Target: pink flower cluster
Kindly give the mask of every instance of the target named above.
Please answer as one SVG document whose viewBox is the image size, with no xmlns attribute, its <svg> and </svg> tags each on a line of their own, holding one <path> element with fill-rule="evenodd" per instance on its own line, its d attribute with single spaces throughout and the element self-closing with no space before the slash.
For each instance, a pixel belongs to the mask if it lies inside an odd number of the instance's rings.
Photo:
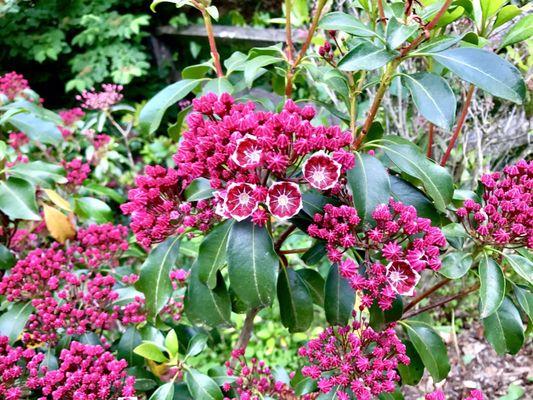
<svg viewBox="0 0 533 400">
<path fill-rule="evenodd" d="M 124 88 L 120 85 L 110 84 L 102 84 L 102 91 L 98 92 L 93 88 L 91 91 L 83 91 L 80 95 L 76 96 L 77 100 L 82 102 L 81 107 L 90 110 L 98 110 L 105 111 L 123 99 L 123 95 L 119 92 Z"/>
<path fill-rule="evenodd" d="M 98 225 L 94 224 L 78 230 L 75 242 L 67 249 L 67 255 L 74 257 L 73 262 L 85 265 L 90 268 L 96 268 L 105 265 L 115 268 L 119 265 L 119 259 L 122 253 L 128 250 L 129 245 L 127 240 L 128 234 L 128 228 L 122 225 L 114 225 L 110 223 Z"/>
<path fill-rule="evenodd" d="M 324 214 L 315 214 L 314 221 L 308 228 L 309 235 L 326 241 L 327 253 L 331 261 L 338 263 L 341 275 L 346 278 L 354 289 L 364 292 L 361 299 L 361 308 L 369 307 L 376 298 L 381 309 L 389 309 L 396 295 L 412 295 L 420 277 L 419 273 L 426 268 L 436 270 L 440 268 L 440 251 L 446 244 L 446 239 L 439 228 L 431 226 L 431 220 L 418 217 L 415 208 L 390 199 L 389 204 L 378 205 L 372 214 L 375 224 L 373 228 L 359 227 L 360 221 L 355 208 L 344 205 L 337 207 L 329 204 L 324 207 Z M 344 252 L 350 248 L 367 250 L 369 257 L 364 261 L 365 274 L 361 273 L 357 264 L 350 258 L 343 259 Z"/>
<path fill-rule="evenodd" d="M 208 230 L 219 218 L 214 211 L 212 200 L 202 200 L 195 202 L 187 202 L 183 200 L 183 192 L 180 185 L 181 181 L 176 170 L 172 169 L 167 169 L 161 166 L 146 166 L 145 175 L 137 176 L 136 181 L 137 187 L 129 191 L 128 196 L 129 201 L 121 206 L 121 210 L 127 215 L 131 215 L 131 222 L 130 227 L 135 234 L 139 243 L 147 248 L 153 243 L 161 242 L 171 235 L 184 233 L 188 229 Z"/>
<path fill-rule="evenodd" d="M 380 332 L 376 332 L 365 322 L 354 321 L 351 325 L 343 327 L 329 327 L 325 330 L 315 339 L 309 341 L 306 346 L 299 349 L 299 355 L 308 360 L 310 364 L 302 368 L 302 374 L 318 382 L 318 388 L 323 393 L 329 393 L 333 388 L 338 387 L 336 394 L 339 400 L 348 400 L 354 398 L 361 400 L 369 400 L 382 393 L 393 392 L 400 377 L 397 371 L 398 363 L 407 365 L 411 362 L 405 353 L 405 346 L 398 338 L 392 325 Z"/>
<path fill-rule="evenodd" d="M 9 134 L 8 143 L 13 149 L 18 150 L 24 145 L 28 143 L 29 143 L 29 139 L 25 133 L 21 132 L 13 132 Z"/>
<path fill-rule="evenodd" d="M 81 186 L 88 177 L 91 170 L 89 164 L 83 163 L 82 158 L 76 158 L 68 162 L 63 160 L 61 164 L 66 169 L 67 175 L 68 184 L 75 186 Z"/>
<path fill-rule="evenodd" d="M 504 168 L 503 173 L 498 172 L 482 175 L 481 182 L 484 188 L 482 205 L 470 199 L 465 201 L 462 207 L 457 210 L 457 215 L 471 236 L 482 243 L 505 247 L 524 247 L 533 248 L 533 161 L 522 160 L 517 163 Z"/>
<path fill-rule="evenodd" d="M 248 362 L 244 355 L 246 349 L 237 349 L 232 351 L 230 360 L 225 363 L 227 375 L 236 379 L 231 383 L 225 382 L 222 387 L 224 392 L 227 393 L 233 390 L 237 397 L 225 397 L 224 400 L 259 400 L 265 398 L 292 398 L 294 392 L 286 383 L 276 380 L 271 370 L 263 361 L 253 358 Z"/>
<path fill-rule="evenodd" d="M 43 353 L 38 353 L 34 350 L 20 347 L 11 347 L 8 343 L 8 338 L 0 336 L 0 397 L 7 400 L 19 400 L 26 399 L 29 395 L 40 400 L 80 399 L 87 400 L 96 400 L 100 399 L 115 400 L 121 397 L 135 396 L 135 377 L 127 375 L 127 362 L 123 360 L 118 360 L 109 352 L 100 346 L 86 345 L 73 341 L 68 349 L 63 349 L 59 357 L 59 365 L 57 370 L 50 370 L 41 365 L 45 357 Z"/>
<path fill-rule="evenodd" d="M 71 126 L 82 118 L 84 117 L 85 113 L 81 108 L 77 107 L 74 108 L 58 112 L 65 126 Z"/>
<path fill-rule="evenodd" d="M 437 390 L 431 393 L 430 393 L 425 396 L 425 400 L 446 400 L 445 394 L 441 390 Z M 468 396 L 462 400 L 484 400 L 484 396 L 483 394 L 480 390 L 474 389 L 475 390 L 471 390 L 469 396 Z"/>
<path fill-rule="evenodd" d="M 45 357 L 43 353 L 38 353 L 33 349 L 26 349 L 22 347 L 10 347 L 8 337 L 0 336 L 0 398 L 8 400 L 18 400 L 24 398 L 23 395 L 28 390 L 38 389 L 39 385 L 42 380 L 41 376 L 46 370 L 40 366 Z"/>
<path fill-rule="evenodd" d="M 18 96 L 25 90 L 29 88 L 28 81 L 24 77 L 24 76 L 13 71 L 2 76 L 0 76 L 0 93 L 5 95 L 9 100 L 14 100 Z"/>
<path fill-rule="evenodd" d="M 164 318 L 169 317 L 176 322 L 181 320 L 184 308 L 184 302 L 183 302 L 185 294 L 184 288 L 186 287 L 186 283 L 190 273 L 186 270 L 182 269 L 171 270 L 169 276 L 171 280 L 172 286 L 175 292 L 171 298 L 163 308 L 161 314 Z"/>
<path fill-rule="evenodd" d="M 256 111 L 253 103 L 236 103 L 230 95 L 224 94 L 218 97 L 212 93 L 193 101 L 193 112 L 188 117 L 189 130 L 183 134 L 183 139 L 174 158 L 177 168 L 178 178 L 182 179 L 184 188 L 194 179 L 202 177 L 208 179 L 212 187 L 217 190 L 215 197 L 220 215 L 241 220 L 251 216 L 255 223 L 264 224 L 268 218 L 267 210 L 276 217 L 284 219 L 294 216 L 303 206 L 299 183 L 304 183 L 320 190 L 334 189 L 338 183 L 341 172 L 352 167 L 354 163 L 354 156 L 343 148 L 351 143 L 351 134 L 336 127 L 313 126 L 310 121 L 315 115 L 315 110 L 309 106 L 301 108 L 289 100 L 280 113 Z M 303 177 L 295 177 L 301 165 Z"/>
</svg>

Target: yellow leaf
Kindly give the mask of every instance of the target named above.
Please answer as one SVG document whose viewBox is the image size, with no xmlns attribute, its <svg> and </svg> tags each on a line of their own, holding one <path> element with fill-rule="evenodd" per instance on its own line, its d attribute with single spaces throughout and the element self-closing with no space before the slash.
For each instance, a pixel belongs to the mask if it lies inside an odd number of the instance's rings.
<svg viewBox="0 0 533 400">
<path fill-rule="evenodd" d="M 43 190 L 54 204 L 59 207 L 66 211 L 72 212 L 72 210 L 68 201 L 61 197 L 56 191 L 49 189 L 43 189 Z"/>
<path fill-rule="evenodd" d="M 72 223 L 67 216 L 58 210 L 46 204 L 43 205 L 45 223 L 48 230 L 53 238 L 59 242 L 64 243 L 68 239 L 74 238 L 76 234 L 76 231 Z"/>
</svg>

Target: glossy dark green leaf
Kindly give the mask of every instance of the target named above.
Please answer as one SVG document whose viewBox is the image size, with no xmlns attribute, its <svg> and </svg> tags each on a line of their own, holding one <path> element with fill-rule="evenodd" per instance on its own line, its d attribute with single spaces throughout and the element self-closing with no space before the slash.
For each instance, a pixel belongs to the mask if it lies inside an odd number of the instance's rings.
<svg viewBox="0 0 533 400">
<path fill-rule="evenodd" d="M 449 223 L 441 228 L 442 231 L 448 243 L 453 247 L 457 249 L 463 249 L 464 241 L 469 237 L 462 224 L 457 223 Z"/>
<path fill-rule="evenodd" d="M 141 267 L 140 277 L 135 286 L 135 288 L 145 294 L 145 306 L 148 313 L 148 320 L 155 321 L 156 317 L 171 297 L 173 290 L 172 284 L 169 275 L 172 269 L 175 265 L 179 254 L 180 241 L 180 237 L 170 237 L 163 242 L 157 245 L 150 253 Z"/>
<path fill-rule="evenodd" d="M 355 292 L 347 280 L 342 277 L 339 273 L 337 264 L 333 264 L 330 269 L 325 285 L 324 307 L 327 321 L 331 325 L 339 325 L 343 326 L 347 324 L 353 310 L 355 302 Z"/>
<path fill-rule="evenodd" d="M 234 222 L 231 230 L 227 250 L 228 269 L 231 287 L 239 298 L 251 308 L 270 305 L 275 296 L 278 270 L 278 258 L 274 250 L 272 241 L 265 227 L 259 227 L 250 221 Z"/>
<path fill-rule="evenodd" d="M 127 199 L 114 189 L 94 183 L 91 183 L 83 186 L 84 189 L 96 194 L 107 197 L 112 200 L 119 204 L 123 204 Z"/>
<path fill-rule="evenodd" d="M 10 344 L 14 343 L 22 332 L 28 320 L 34 309 L 30 302 L 26 303 L 15 303 L 6 311 L 0 316 L 0 336 L 8 336 Z"/>
<path fill-rule="evenodd" d="M 447 278 L 452 279 L 459 279 L 467 273 L 471 267 L 473 262 L 473 258 L 470 253 L 458 251 L 453 252 L 448 254 L 442 259 L 442 265 L 438 272 Z"/>
<path fill-rule="evenodd" d="M 397 295 L 392 304 L 391 308 L 387 310 L 383 310 L 379 307 L 377 299 L 375 300 L 369 310 L 369 320 L 370 326 L 376 330 L 381 331 L 384 327 L 390 323 L 398 320 L 402 317 L 403 313 L 403 302 L 401 296 Z"/>
<path fill-rule="evenodd" d="M 355 152 L 355 166 L 347 172 L 347 181 L 352 194 L 354 206 L 356 208 L 358 215 L 361 219 L 362 223 L 367 224 L 372 221 L 372 213 L 378 204 L 386 204 L 389 200 L 391 196 L 391 189 L 389 177 L 387 171 L 380 161 L 375 157 L 367 154 Z"/>
<path fill-rule="evenodd" d="M 191 65 L 184 68 L 181 73 L 183 79 L 200 79 L 205 77 L 208 72 L 213 70 L 213 66 L 211 62 L 206 62 L 199 64 Z"/>
<path fill-rule="evenodd" d="M 410 320 L 402 323 L 412 343 L 420 357 L 423 363 L 433 378 L 434 382 L 439 382 L 446 378 L 450 370 L 450 366 L 446 346 L 437 332 L 430 326 L 421 322 Z"/>
<path fill-rule="evenodd" d="M 16 258 L 6 246 L 0 244 L 0 270 L 6 270 L 11 268 L 16 262 Z"/>
<path fill-rule="evenodd" d="M 436 208 L 440 211 L 445 211 L 446 205 L 451 202 L 453 195 L 453 180 L 448 170 L 434 163 L 425 156 L 417 146 L 405 139 L 395 136 L 385 136 L 379 142 L 379 147 L 382 148 L 391 161 L 403 172 L 419 180 L 426 193 L 434 202 Z"/>
<path fill-rule="evenodd" d="M 492 52 L 475 48 L 456 48 L 430 54 L 435 60 L 456 74 L 462 79 L 482 89 L 495 96 L 500 97 L 522 105 L 525 96 L 525 84 L 519 70 L 507 61 L 498 56 Z"/>
<path fill-rule="evenodd" d="M 533 322 L 533 294 L 531 291 L 531 289 L 524 286 L 518 285 L 513 285 L 513 290 L 517 299 L 518 303 L 522 309 L 527 315 L 531 322 Z"/>
<path fill-rule="evenodd" d="M 455 45 L 461 41 L 461 36 L 452 36 L 440 35 L 428 41 L 423 43 L 411 54 L 424 53 L 430 53 L 428 52 L 434 53 L 438 52 L 443 51 Z"/>
<path fill-rule="evenodd" d="M 304 263 L 311 266 L 319 263 L 323 259 L 326 254 L 326 242 L 322 240 L 317 240 L 302 256 L 301 258 Z"/>
<path fill-rule="evenodd" d="M 516 273 L 524 279 L 531 285 L 533 285 L 533 262 L 527 258 L 517 254 L 505 254 L 504 256 L 507 262 L 513 269 Z"/>
<path fill-rule="evenodd" d="M 386 31 L 386 37 L 387 45 L 392 49 L 396 49 L 402 45 L 406 40 L 418 30 L 418 25 L 406 25 L 400 22 L 395 18 L 390 18 L 387 24 Z"/>
<path fill-rule="evenodd" d="M 196 201 L 213 197 L 214 190 L 212 189 L 208 179 L 203 178 L 198 178 L 193 180 L 185 190 L 185 196 L 188 201 Z"/>
<path fill-rule="evenodd" d="M 139 116 L 139 126 L 142 132 L 146 134 L 151 134 L 157 130 L 167 109 L 182 99 L 193 90 L 194 90 L 201 80 L 194 80 L 184 79 L 168 86 L 159 92 L 146 103 L 142 109 Z"/>
<path fill-rule="evenodd" d="M 377 46 L 369 42 L 362 42 L 358 44 L 342 57 L 338 64 L 338 68 L 343 71 L 375 70 L 383 66 L 396 57 L 397 53 L 382 47 Z"/>
<path fill-rule="evenodd" d="M 417 188 L 408 182 L 394 175 L 390 175 L 389 178 L 390 178 L 392 195 L 395 199 L 405 204 L 414 206 L 417 211 L 417 216 L 430 219 L 434 225 L 440 225 L 442 219 L 435 207 L 425 194 Z"/>
<path fill-rule="evenodd" d="M 113 212 L 109 206 L 104 202 L 98 199 L 91 197 L 82 197 L 74 199 L 74 211 L 81 219 L 93 221 L 100 224 L 112 221 L 114 216 Z"/>
<path fill-rule="evenodd" d="M 487 318 L 483 319 L 484 333 L 486 338 L 498 354 L 502 355 L 506 353 L 515 354 L 520 350 L 524 342 L 524 330 L 520 315 L 517 309 L 511 300 L 507 297 L 505 297 L 499 309 Z"/>
<path fill-rule="evenodd" d="M 33 113 L 19 113 L 9 118 L 9 123 L 16 127 L 19 131 L 24 132 L 30 139 L 44 144 L 57 145 L 63 140 L 62 135 L 55 123 Z"/>
<path fill-rule="evenodd" d="M 198 333 L 193 336 L 189 342 L 186 354 L 187 357 L 193 357 L 199 354 L 207 347 L 207 343 L 208 337 L 205 333 Z"/>
<path fill-rule="evenodd" d="M 402 80 L 405 86 L 409 89 L 415 105 L 418 110 L 423 117 L 435 125 L 444 129 L 450 130 L 453 126 L 455 120 L 456 106 L 456 101 L 454 93 L 447 82 L 441 76 L 427 72 L 421 72 L 407 75 L 402 75 Z"/>
<path fill-rule="evenodd" d="M 226 262 L 226 248 L 231 228 L 234 220 L 230 219 L 216 226 L 205 238 L 200 245 L 197 263 L 199 270 L 199 279 L 211 289 L 213 289 L 216 285 L 216 275 L 218 271 Z"/>
<path fill-rule="evenodd" d="M 188 368 L 185 378 L 190 393 L 195 400 L 222 400 L 223 396 L 222 392 L 219 387 L 213 379 L 206 375 L 192 368 Z"/>
<path fill-rule="evenodd" d="M 332 30 L 345 32 L 360 37 L 371 37 L 376 35 L 376 33 L 352 15 L 341 12 L 332 12 L 327 14 L 320 20 L 319 27 L 325 30 Z"/>
<path fill-rule="evenodd" d="M 421 379 L 423 375 L 424 371 L 424 366 L 423 362 L 411 341 L 404 341 L 406 348 L 406 354 L 410 360 L 410 365 L 398 364 L 398 371 L 402 379 L 402 384 L 407 385 L 413 386 L 417 384 Z"/>
<path fill-rule="evenodd" d="M 290 332 L 303 332 L 309 328 L 313 320 L 313 303 L 311 295 L 307 286 L 304 282 L 300 275 L 291 268 L 282 268 L 278 277 L 277 292 L 280 308 L 281 320 L 283 325 L 288 328 Z"/>
<path fill-rule="evenodd" d="M 234 376 L 229 376 L 228 377 L 226 368 L 222 366 L 215 366 L 208 369 L 208 376 L 214 380 L 219 386 L 221 386 L 225 383 L 232 383 L 238 378 Z"/>
<path fill-rule="evenodd" d="M 276 56 L 264 55 L 260 55 L 251 59 L 250 59 L 244 63 L 244 75 L 245 81 L 248 87 L 251 87 L 252 83 L 256 78 L 261 69 L 266 66 L 279 63 L 283 61 L 283 58 Z"/>
<path fill-rule="evenodd" d="M 231 310 L 231 300 L 223 278 L 220 273 L 217 274 L 217 285 L 212 291 L 208 286 L 201 282 L 198 277 L 198 268 L 196 263 L 192 268 L 184 303 L 185 305 L 185 312 L 190 321 L 197 323 L 203 323 L 211 326 L 215 326 L 223 324 L 230 324 Z"/>
<path fill-rule="evenodd" d="M 485 254 L 483 254 L 479 264 L 479 271 L 480 287 L 479 291 L 480 301 L 480 317 L 485 318 L 493 314 L 500 306 L 505 296 L 505 278 L 501 267 L 492 259 Z"/>
<path fill-rule="evenodd" d="M 174 396 L 174 383 L 172 382 L 168 382 L 170 383 L 166 383 L 161 386 L 150 396 L 149 400 L 173 400 Z"/>
<path fill-rule="evenodd" d="M 40 220 L 41 218 L 38 212 L 35 194 L 35 188 L 29 181 L 15 177 L 10 177 L 5 181 L 0 179 L 0 210 L 11 219 Z"/>
<path fill-rule="evenodd" d="M 40 161 L 35 161 L 23 164 L 17 164 L 9 169 L 10 175 L 16 176 L 31 182 L 35 185 L 46 188 L 50 188 L 54 183 L 66 183 L 65 170 L 61 166 Z"/>
<path fill-rule="evenodd" d="M 325 281 L 318 271 L 311 269 L 307 268 L 303 268 L 296 271 L 300 276 L 306 285 L 308 289 L 314 303 L 322 307 L 324 306 L 324 295 Z"/>
<path fill-rule="evenodd" d="M 117 346 L 117 354 L 118 358 L 126 360 L 129 366 L 139 365 L 143 365 L 144 361 L 143 358 L 134 352 L 134 349 L 142 343 L 142 339 L 140 334 L 135 327 L 131 326 L 126 329 L 126 330 L 122 335 Z"/>
</svg>

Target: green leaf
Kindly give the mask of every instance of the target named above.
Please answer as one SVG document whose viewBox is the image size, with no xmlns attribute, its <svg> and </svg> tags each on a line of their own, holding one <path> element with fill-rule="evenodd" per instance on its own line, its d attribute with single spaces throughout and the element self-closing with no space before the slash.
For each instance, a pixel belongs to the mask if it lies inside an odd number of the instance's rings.
<svg viewBox="0 0 533 400">
<path fill-rule="evenodd" d="M 380 161 L 375 157 L 367 154 L 355 152 L 355 165 L 351 170 L 347 171 L 347 179 L 349 187 L 352 193 L 353 202 L 362 223 L 366 224 L 372 221 L 372 213 L 378 204 L 387 204 L 391 195 L 391 189 L 389 177 L 387 171 Z"/>
<path fill-rule="evenodd" d="M 215 326 L 223 324 L 230 325 L 231 307 L 231 303 L 230 296 L 220 272 L 217 275 L 217 285 L 212 291 L 208 286 L 201 282 L 198 277 L 199 269 L 197 264 L 194 264 L 191 269 L 191 274 L 188 281 L 187 292 L 185 298 L 185 312 L 190 321 L 197 323 L 204 323 L 210 326 Z"/>
<path fill-rule="evenodd" d="M 304 282 L 300 275 L 291 268 L 283 268 L 278 277 L 277 292 L 280 308 L 281 320 L 284 326 L 288 328 L 290 333 L 297 332 L 304 332 L 309 328 L 313 320 L 313 303 L 312 298 L 307 286 Z"/>
<path fill-rule="evenodd" d="M 202 333 L 198 333 L 189 341 L 188 348 L 186 354 L 187 357 L 193 357 L 199 354 L 207 347 L 207 343 L 208 337 L 206 334 Z"/>
<path fill-rule="evenodd" d="M 74 210 L 77 215 L 82 218 L 87 220 L 91 220 L 99 224 L 111 221 L 113 220 L 113 212 L 109 206 L 104 202 L 98 199 L 90 197 L 83 197 L 74 199 Z"/>
<path fill-rule="evenodd" d="M 34 309 L 30 302 L 26 303 L 13 303 L 10 309 L 9 309 L 0 316 L 0 336 L 8 336 L 10 344 L 13 344 L 18 338 L 22 332 L 28 320 Z"/>
<path fill-rule="evenodd" d="M 174 396 L 174 382 L 170 382 L 161 386 L 150 396 L 149 400 L 173 400 Z"/>
<path fill-rule="evenodd" d="M 369 321 L 370 325 L 373 329 L 377 331 L 381 331 L 388 323 L 394 322 L 398 320 L 402 317 L 403 313 L 403 301 L 401 295 L 396 295 L 391 308 L 387 310 L 383 310 L 380 308 L 377 300 L 375 300 L 369 310 Z"/>
<path fill-rule="evenodd" d="M 261 68 L 269 65 L 276 64 L 283 61 L 283 58 L 279 57 L 275 57 L 270 55 L 260 55 L 245 62 L 244 67 L 244 75 L 245 81 L 247 86 L 250 88 L 258 73 Z"/>
<path fill-rule="evenodd" d="M 131 326 L 126 329 L 126 330 L 122 335 L 118 343 L 117 348 L 117 355 L 119 359 L 123 359 L 127 361 L 129 367 L 136 365 L 143 365 L 144 359 L 134 352 L 135 348 L 142 343 L 142 339 L 140 334 L 135 327 Z"/>
<path fill-rule="evenodd" d="M 442 266 L 438 272 L 447 278 L 452 279 L 459 279 L 467 273 L 471 267 L 473 262 L 473 258 L 470 253 L 459 251 L 455 251 L 448 254 L 443 258 L 442 262 Z"/>
<path fill-rule="evenodd" d="M 352 15 L 341 12 L 332 12 L 325 15 L 320 21 L 319 28 L 326 30 L 332 30 L 345 32 L 360 37 L 371 37 L 376 35 L 376 33 Z"/>
<path fill-rule="evenodd" d="M 302 256 L 301 258 L 304 263 L 310 266 L 318 264 L 323 258 L 326 254 L 326 242 L 322 240 L 317 240 Z"/>
<path fill-rule="evenodd" d="M 492 259 L 485 254 L 483 254 L 479 264 L 479 271 L 480 287 L 479 292 L 481 305 L 480 312 L 480 317 L 485 318 L 493 314 L 500 306 L 505 296 L 505 278 L 501 267 Z"/>
<path fill-rule="evenodd" d="M 93 193 L 101 195 L 107 197 L 112 200 L 119 204 L 123 204 L 127 199 L 115 190 L 108 187 L 104 186 L 94 183 L 87 184 L 89 185 L 84 185 L 83 188 Z"/>
<path fill-rule="evenodd" d="M 216 226 L 204 239 L 200 245 L 198 258 L 197 262 L 199 270 L 199 278 L 201 282 L 206 284 L 212 290 L 216 285 L 216 275 L 226 262 L 226 249 L 229 236 L 234 220 L 230 219 Z"/>
<path fill-rule="evenodd" d="M 146 359 L 154 361 L 161 363 L 168 361 L 168 358 L 164 355 L 162 351 L 156 343 L 147 341 L 144 341 L 134 349 L 134 353 Z"/>
<path fill-rule="evenodd" d="M 525 16 L 521 19 L 514 25 L 511 28 L 505 35 L 500 46 L 501 48 L 512 45 L 519 42 L 526 40 L 533 36 L 533 13 Z"/>
<path fill-rule="evenodd" d="M 168 86 L 159 92 L 146 103 L 142 109 L 139 116 L 139 126 L 141 131 L 145 134 L 151 134 L 157 130 L 167 109 L 182 99 L 193 90 L 194 90 L 201 80 L 192 80 L 184 79 Z"/>
<path fill-rule="evenodd" d="M 10 117 L 9 122 L 11 124 L 18 130 L 23 132 L 31 139 L 44 144 L 58 145 L 63 140 L 61 133 L 55 123 L 44 119 L 32 113 L 19 113 Z"/>
<path fill-rule="evenodd" d="M 388 45 L 390 49 L 395 49 L 399 47 L 412 35 L 418 30 L 418 25 L 406 25 L 400 22 L 395 18 L 390 18 L 386 28 L 386 40 Z"/>
<path fill-rule="evenodd" d="M 139 280 L 135 283 L 135 288 L 145 294 L 145 306 L 148 313 L 148 320 L 155 321 L 156 317 L 171 297 L 173 289 L 169 275 L 172 269 L 175 265 L 179 254 L 180 241 L 180 237 L 170 237 L 152 250 L 141 267 L 140 276 Z"/>
<path fill-rule="evenodd" d="M 274 250 L 272 241 L 266 229 L 258 226 L 249 221 L 235 222 L 231 229 L 227 252 L 228 269 L 231 287 L 239 298 L 251 308 L 270 305 L 275 295 L 278 270 L 278 258 Z"/>
<path fill-rule="evenodd" d="M 9 174 L 15 176 L 16 176 L 31 182 L 36 185 L 46 188 L 50 188 L 54 183 L 66 183 L 65 170 L 61 166 L 40 161 L 34 161 L 23 164 L 17 164 L 9 169 Z"/>
<path fill-rule="evenodd" d="M 0 270 L 6 270 L 11 268 L 16 262 L 16 258 L 6 246 L 0 244 Z"/>
<path fill-rule="evenodd" d="M 531 285 L 533 285 L 533 262 L 525 257 L 515 254 L 503 254 L 506 260 L 516 273 L 524 279 Z"/>
<path fill-rule="evenodd" d="M 462 249 L 464 244 L 465 239 L 469 237 L 465 229 L 462 224 L 456 223 L 449 223 L 441 228 L 442 231 L 448 243 L 453 247 L 457 249 Z"/>
<path fill-rule="evenodd" d="M 527 315 L 531 322 L 533 322 L 533 294 L 530 289 L 520 285 L 513 284 L 513 289 L 517 299 L 518 303 L 523 310 Z"/>
<path fill-rule="evenodd" d="M 418 147 L 407 140 L 396 136 L 384 136 L 381 140 L 377 142 L 392 162 L 404 173 L 418 179 L 428 195 L 434 202 L 436 208 L 440 211 L 445 211 L 446 205 L 451 202 L 453 195 L 453 180 L 448 170 L 438 165 L 431 161 L 422 153 Z"/>
<path fill-rule="evenodd" d="M 361 42 L 344 55 L 338 64 L 338 68 L 343 71 L 374 70 L 383 66 L 397 56 L 397 52 L 393 52 L 383 47 L 379 47 L 369 42 Z"/>
<path fill-rule="evenodd" d="M 440 225 L 441 218 L 432 202 L 427 198 L 423 192 L 408 182 L 394 175 L 389 176 L 391 184 L 392 196 L 397 200 L 405 204 L 414 206 L 417 211 L 417 216 L 430 219 L 434 225 Z"/>
<path fill-rule="evenodd" d="M 411 341 L 404 341 L 404 345 L 406 346 L 406 354 L 410 360 L 410 365 L 398 364 L 398 371 L 402 379 L 402 384 L 412 386 L 416 386 L 422 377 L 424 372 L 424 366 L 423 362 Z"/>
<path fill-rule="evenodd" d="M 306 285 L 308 289 L 314 303 L 322 307 L 324 306 L 324 295 L 325 281 L 318 271 L 311 269 L 307 268 L 303 268 L 296 271 Z"/>
<path fill-rule="evenodd" d="M 232 94 L 234 91 L 234 87 L 230 81 L 224 77 L 220 77 L 222 78 L 217 78 L 209 80 L 203 88 L 202 90 L 204 94 L 213 93 L 219 96 L 224 93 Z"/>
<path fill-rule="evenodd" d="M 446 346 L 437 332 L 430 326 L 421 322 L 410 320 L 402 323 L 412 343 L 419 355 L 423 363 L 433 378 L 434 382 L 439 382 L 446 378 L 450 370 L 450 366 Z"/>
<path fill-rule="evenodd" d="M 185 379 L 190 393 L 195 400 L 223 400 L 223 395 L 220 389 L 214 380 L 207 376 L 192 368 L 188 368 Z"/>
<path fill-rule="evenodd" d="M 525 97 L 525 84 L 519 70 L 507 61 L 493 53 L 488 51 L 474 48 L 455 48 L 439 52 L 430 54 L 435 60 L 456 74 L 462 79 L 486 91 L 494 96 L 509 100 L 521 105 Z"/>
<path fill-rule="evenodd" d="M 15 177 L 9 177 L 6 181 L 0 180 L 0 210 L 12 220 L 18 219 L 31 220 L 40 220 L 41 218 L 38 212 L 35 196 L 35 188 L 29 181 Z"/>
<path fill-rule="evenodd" d="M 506 353 L 515 354 L 520 350 L 524 341 L 524 331 L 519 312 L 509 298 L 505 297 L 499 309 L 487 318 L 483 319 L 484 333 L 486 338 L 498 354 L 502 355 Z"/>
<path fill-rule="evenodd" d="M 191 202 L 206 199 L 213 197 L 214 190 L 212 189 L 208 179 L 202 178 L 197 178 L 190 183 L 185 190 L 185 196 L 187 200 Z"/>
<path fill-rule="evenodd" d="M 192 65 L 185 67 L 182 71 L 182 79 L 199 79 L 204 78 L 207 73 L 212 70 L 213 66 L 211 62 L 205 62 L 200 64 Z"/>
<path fill-rule="evenodd" d="M 170 329 L 165 338 L 164 344 L 167 350 L 171 356 L 172 357 L 178 354 L 179 348 L 179 344 L 177 335 L 174 329 Z"/>
<path fill-rule="evenodd" d="M 482 13 L 484 20 L 487 20 L 496 14 L 500 8 L 509 0 L 480 0 Z"/>
<path fill-rule="evenodd" d="M 355 302 L 355 292 L 347 280 L 342 277 L 339 273 L 337 264 L 333 264 L 331 267 L 325 283 L 325 290 L 324 307 L 327 321 L 331 325 L 339 325 L 343 326 L 347 324 L 353 310 Z"/>
<path fill-rule="evenodd" d="M 453 126 L 455 118 L 456 108 L 456 100 L 453 92 L 448 83 L 441 77 L 435 74 L 426 72 L 422 72 L 408 75 L 402 74 L 402 80 L 405 86 L 409 89 L 415 105 L 422 116 L 435 125 L 444 129 L 450 130 Z"/>
<path fill-rule="evenodd" d="M 511 20 L 515 17 L 521 14 L 521 9 L 517 7 L 517 6 L 513 4 L 514 5 L 508 5 L 502 8 L 500 12 L 498 14 L 493 26 L 493 30 L 500 26 L 510 21 Z"/>
</svg>

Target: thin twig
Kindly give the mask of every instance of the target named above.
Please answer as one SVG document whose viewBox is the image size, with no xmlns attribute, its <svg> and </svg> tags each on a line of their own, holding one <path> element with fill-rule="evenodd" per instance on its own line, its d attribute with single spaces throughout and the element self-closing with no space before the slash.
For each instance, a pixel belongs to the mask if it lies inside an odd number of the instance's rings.
<svg viewBox="0 0 533 400">
<path fill-rule="evenodd" d="M 254 325 L 254 320 L 260 309 L 258 308 L 254 308 L 249 311 L 246 315 L 245 321 L 236 344 L 235 349 L 246 349 L 252 334 Z"/>
<path fill-rule="evenodd" d="M 451 282 L 451 279 L 447 278 L 446 278 L 436 284 L 429 289 L 422 293 L 416 297 L 405 307 L 404 312 L 409 310 L 411 309 L 420 302 L 432 294 L 436 291 L 450 282 Z"/>
<path fill-rule="evenodd" d="M 432 154 L 432 149 L 434 138 L 433 140 L 434 134 L 434 125 L 431 123 L 429 123 L 428 143 L 427 146 L 427 154 L 426 154 L 428 158 L 431 158 Z"/>
<path fill-rule="evenodd" d="M 285 27 L 286 33 L 286 40 L 287 48 L 286 52 L 289 63 L 292 63 L 293 59 L 294 45 L 292 39 L 291 13 L 292 9 L 292 0 L 285 0 L 286 25 Z"/>
<path fill-rule="evenodd" d="M 293 224 L 290 226 L 281 234 L 276 242 L 274 247 L 276 251 L 279 251 L 284 242 L 293 231 L 297 228 L 296 225 Z"/>
</svg>

